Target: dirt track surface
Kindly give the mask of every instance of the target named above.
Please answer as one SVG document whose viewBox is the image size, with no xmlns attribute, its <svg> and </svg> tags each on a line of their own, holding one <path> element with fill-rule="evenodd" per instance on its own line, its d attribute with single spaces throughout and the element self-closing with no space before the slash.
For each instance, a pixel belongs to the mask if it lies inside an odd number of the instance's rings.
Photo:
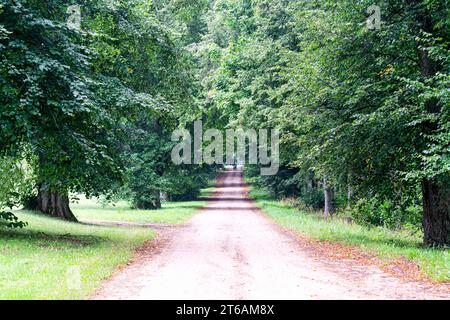
<svg viewBox="0 0 450 320">
<path fill-rule="evenodd" d="M 169 299 L 223 299 L 227 300 L 252 299 L 287 299 L 450 299 L 449 287 L 436 286 L 423 282 L 403 280 L 386 274 L 376 266 L 355 264 L 351 261 L 339 260 L 332 261 L 313 254 L 301 244 L 299 239 L 282 230 L 263 215 L 247 197 L 247 191 L 239 171 L 230 171 L 223 174 L 219 179 L 216 193 L 205 208 L 184 226 L 163 230 L 160 237 L 140 250 L 134 262 L 122 270 L 118 272 L 93 295 L 91 299 L 150 299 L 154 300 Z"/>
</svg>

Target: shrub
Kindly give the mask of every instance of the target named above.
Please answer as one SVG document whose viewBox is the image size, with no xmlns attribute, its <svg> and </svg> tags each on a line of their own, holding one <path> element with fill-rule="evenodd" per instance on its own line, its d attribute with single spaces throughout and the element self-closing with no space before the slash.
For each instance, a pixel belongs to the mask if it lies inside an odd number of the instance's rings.
<svg viewBox="0 0 450 320">
<path fill-rule="evenodd" d="M 376 197 L 370 199 L 360 199 L 350 211 L 350 215 L 354 221 L 360 224 L 368 226 L 381 226 L 395 229 L 407 225 L 417 227 L 421 227 L 422 214 L 422 210 L 420 206 L 416 205 L 403 206 L 394 204 L 390 199 L 380 199 Z"/>
<path fill-rule="evenodd" d="M 322 189 L 317 189 L 313 188 L 315 189 L 308 189 L 303 191 L 299 197 L 299 199 L 307 208 L 318 209 L 322 209 L 324 206 L 324 194 Z"/>
<path fill-rule="evenodd" d="M 216 172 L 211 168 L 207 168 L 195 168 L 176 169 L 167 172 L 167 173 L 162 179 L 162 192 L 166 194 L 169 201 L 186 201 L 195 200 L 200 194 L 201 189 L 207 187 L 209 180 L 215 176 Z"/>
</svg>

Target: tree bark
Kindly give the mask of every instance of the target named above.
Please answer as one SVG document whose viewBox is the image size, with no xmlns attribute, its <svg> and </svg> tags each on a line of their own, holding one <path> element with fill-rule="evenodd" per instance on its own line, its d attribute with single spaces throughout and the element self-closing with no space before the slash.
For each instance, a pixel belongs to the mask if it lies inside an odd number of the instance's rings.
<svg viewBox="0 0 450 320">
<path fill-rule="evenodd" d="M 450 245 L 450 187 L 444 183 L 427 179 L 422 182 L 423 198 L 424 220 L 423 219 L 424 237 L 424 244 L 431 246 L 446 246 Z"/>
<path fill-rule="evenodd" d="M 157 209 L 161 209 L 161 194 L 160 190 L 155 190 L 155 194 L 154 195 L 155 199 L 154 204 L 155 202 L 155 208 Z"/>
<path fill-rule="evenodd" d="M 39 187 L 37 198 L 37 207 L 39 211 L 48 215 L 61 218 L 65 220 L 76 222 L 78 221 L 77 219 L 71 210 L 69 204 L 70 203 L 68 195 L 61 193 L 53 191 L 49 191 Z"/>
<path fill-rule="evenodd" d="M 441 182 L 438 178 L 425 178 L 422 182 L 423 206 L 424 215 L 423 219 L 424 237 L 424 244 L 431 246 L 441 246 L 450 245 L 450 187 L 448 181 L 448 177 L 444 177 Z M 434 76 L 442 67 L 436 62 L 431 59 L 428 51 L 418 45 L 418 55 L 420 63 L 420 69 L 423 78 L 429 78 Z M 425 111 L 430 114 L 437 114 L 441 112 L 441 107 L 435 98 L 430 98 L 425 103 Z M 433 26 L 428 15 L 423 15 L 421 21 L 423 30 L 432 34 L 434 33 Z M 435 132 L 440 129 L 438 123 L 434 121 L 429 121 L 424 124 L 424 133 L 430 133 Z"/>
<path fill-rule="evenodd" d="M 324 178 L 323 183 L 325 201 L 324 210 L 324 214 L 325 218 L 327 218 L 331 216 L 334 211 L 333 203 L 333 199 L 334 193 L 333 188 L 329 183 L 326 178 Z"/>
<path fill-rule="evenodd" d="M 160 191 L 159 189 L 154 191 L 154 209 L 161 209 L 161 189 Z M 160 119 L 158 118 L 157 118 L 153 120 L 153 128 L 160 137 L 162 134 L 162 127 L 160 123 Z M 163 170 L 161 167 L 157 167 L 156 169 L 156 173 L 161 177 L 163 174 Z"/>
<path fill-rule="evenodd" d="M 348 185 L 347 186 L 347 207 L 351 207 L 350 206 L 353 196 L 353 190 L 352 186 Z"/>
</svg>

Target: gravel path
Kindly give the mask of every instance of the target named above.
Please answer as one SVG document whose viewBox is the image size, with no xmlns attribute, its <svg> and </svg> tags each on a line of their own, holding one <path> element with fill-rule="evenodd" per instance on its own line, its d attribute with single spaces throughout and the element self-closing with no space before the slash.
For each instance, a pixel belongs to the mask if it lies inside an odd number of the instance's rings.
<svg viewBox="0 0 450 320">
<path fill-rule="evenodd" d="M 229 171 L 220 176 L 216 193 L 207 206 L 185 226 L 164 230 L 158 240 L 140 251 L 135 262 L 118 272 L 93 295 L 92 299 L 254 299 L 429 299 L 450 299 L 448 287 L 438 291 L 434 285 L 398 279 L 385 273 L 375 266 L 352 265 L 350 261 L 328 261 L 311 254 L 298 243 L 299 239 L 285 232 L 270 221 L 248 199 L 241 173 L 236 171 Z"/>
</svg>

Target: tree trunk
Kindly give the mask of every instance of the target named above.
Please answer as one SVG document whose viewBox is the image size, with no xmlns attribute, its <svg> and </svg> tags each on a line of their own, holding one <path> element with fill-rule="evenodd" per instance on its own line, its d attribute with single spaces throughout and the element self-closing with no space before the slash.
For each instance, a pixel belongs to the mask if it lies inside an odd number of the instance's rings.
<svg viewBox="0 0 450 320">
<path fill-rule="evenodd" d="M 161 189 L 160 191 L 159 189 L 154 191 L 154 209 L 161 209 Z M 157 118 L 153 120 L 153 128 L 157 134 L 161 137 L 162 133 L 162 127 L 160 123 L 160 120 L 161 119 Z M 163 174 L 163 168 L 158 166 L 156 169 L 156 173 L 161 177 Z"/>
<path fill-rule="evenodd" d="M 353 196 L 353 190 L 352 186 L 348 185 L 347 186 L 347 207 L 351 207 L 350 206 Z"/>
<path fill-rule="evenodd" d="M 161 209 L 161 195 L 160 190 L 155 190 L 155 196 L 154 194 L 155 199 L 154 204 L 155 202 L 155 208 L 157 209 Z"/>
<path fill-rule="evenodd" d="M 347 208 L 350 208 L 352 201 L 354 193 L 353 184 L 353 173 L 350 171 L 347 176 L 346 186 L 347 190 Z"/>
<path fill-rule="evenodd" d="M 424 217 L 423 221 L 424 235 L 424 244 L 431 246 L 439 246 L 450 245 L 450 188 L 448 175 L 441 180 L 438 178 L 425 178 L 422 182 L 423 204 Z M 435 76 L 442 67 L 440 63 L 431 59 L 428 50 L 424 48 L 418 42 L 417 49 L 422 77 L 426 79 Z M 427 12 L 419 16 L 419 21 L 423 30 L 428 33 L 433 34 L 435 33 L 432 22 L 430 18 L 431 13 Z M 435 97 L 425 101 L 425 111 L 430 114 L 437 114 L 441 112 L 441 107 Z M 424 133 L 429 134 L 439 130 L 439 124 L 435 121 L 429 121 L 424 123 Z"/>
<path fill-rule="evenodd" d="M 422 183 L 424 217 L 423 225 L 424 229 L 424 244 L 431 246 L 446 246 L 450 245 L 450 188 L 447 184 L 427 179 L 426 178 Z"/>
<path fill-rule="evenodd" d="M 46 214 L 54 217 L 58 217 L 66 220 L 71 221 L 77 222 L 77 219 L 71 210 L 69 206 L 69 199 L 68 195 L 57 192 L 44 190 L 45 189 L 40 188 L 38 192 L 37 199 L 37 206 L 38 210 Z"/>
<path fill-rule="evenodd" d="M 333 202 L 334 191 L 333 193 L 333 187 L 328 184 L 327 178 L 324 178 L 323 182 L 324 194 L 325 198 L 324 215 L 327 219 L 334 211 Z"/>
</svg>

